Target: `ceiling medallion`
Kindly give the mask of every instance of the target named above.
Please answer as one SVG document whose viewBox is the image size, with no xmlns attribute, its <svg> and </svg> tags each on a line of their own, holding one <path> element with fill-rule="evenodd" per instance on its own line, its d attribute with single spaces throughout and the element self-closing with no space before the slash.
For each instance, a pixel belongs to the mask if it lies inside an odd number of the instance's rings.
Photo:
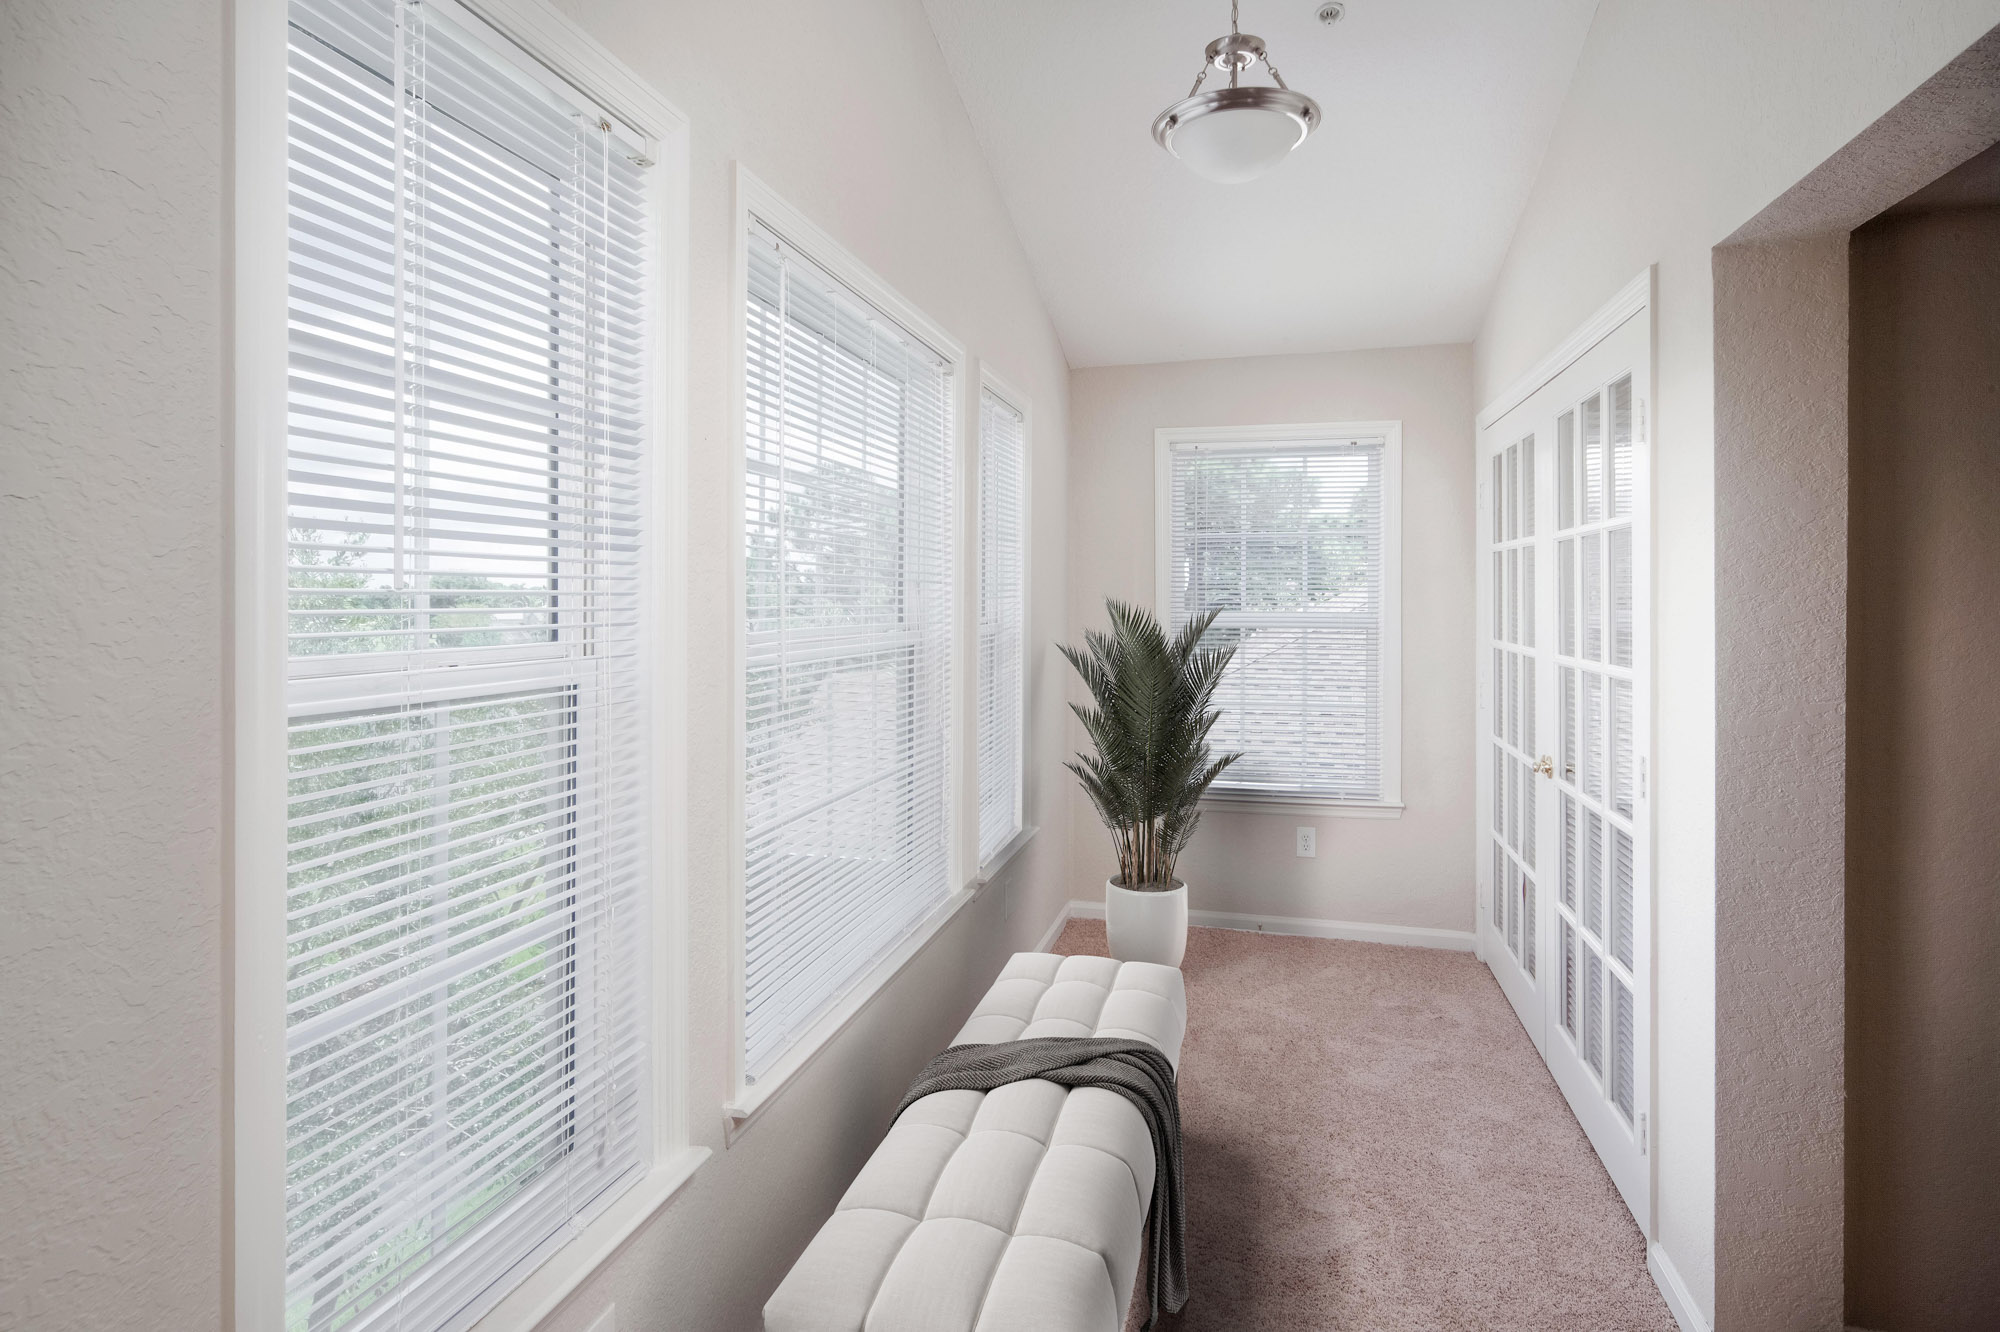
<svg viewBox="0 0 2000 1332">
<path fill-rule="evenodd" d="M 1271 62 L 1263 39 L 1238 31 L 1238 0 L 1231 0 L 1231 34 L 1208 43 L 1202 68 L 1188 96 L 1168 107 L 1153 121 L 1152 135 L 1162 147 L 1204 178 L 1229 184 L 1259 177 L 1278 165 L 1321 121 L 1320 107 L 1313 99 L 1289 89 Z M 1242 75 L 1261 61 L 1276 86 L 1240 86 Z M 1227 72 L 1229 87 L 1204 93 L 1200 90 L 1211 68 Z"/>
</svg>

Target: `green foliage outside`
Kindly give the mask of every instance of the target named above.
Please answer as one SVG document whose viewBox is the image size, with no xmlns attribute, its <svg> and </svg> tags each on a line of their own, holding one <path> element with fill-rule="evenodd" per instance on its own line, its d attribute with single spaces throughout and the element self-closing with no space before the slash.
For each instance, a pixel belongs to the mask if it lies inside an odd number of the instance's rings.
<svg viewBox="0 0 2000 1332">
<path fill-rule="evenodd" d="M 512 584 L 481 575 L 443 571 L 416 573 L 409 588 L 390 587 L 388 573 L 368 567 L 370 557 L 381 558 L 379 547 L 371 546 L 364 532 L 334 543 L 312 529 L 293 529 L 289 580 L 290 652 L 293 656 L 398 652 L 435 648 L 471 648 L 545 641 L 552 639 L 556 598 L 551 577 L 529 577 Z"/>
<path fill-rule="evenodd" d="M 286 1332 L 332 1332 L 355 1321 L 436 1250 L 480 1225 L 569 1150 L 567 1122 L 538 1113 L 571 1040 L 573 963 L 566 931 L 549 917 L 572 911 L 574 696 L 567 690 L 296 719 L 291 728 L 290 812 L 294 821 L 287 903 L 294 933 L 288 995 L 298 1024 L 494 940 L 538 935 L 464 975 L 296 1053 L 288 1077 L 287 1205 L 295 1260 Z M 349 1214 L 372 1211 L 416 1176 L 435 1172 L 445 1199 L 454 1165 L 476 1157 L 486 1183 L 477 1195 L 376 1216 L 362 1248 L 315 1265 L 312 1251 Z M 328 588 L 344 590 L 364 576 L 335 563 Z M 342 605 L 341 613 L 364 618 L 370 610 Z"/>
<path fill-rule="evenodd" d="M 1189 605 L 1250 613 L 1329 610 L 1366 588 L 1376 567 L 1374 518 L 1380 507 L 1380 473 L 1374 459 L 1359 454 L 1344 459 L 1285 457 L 1245 461 L 1224 455 L 1183 463 L 1184 512 L 1193 517 L 1183 533 L 1189 565 Z"/>
</svg>

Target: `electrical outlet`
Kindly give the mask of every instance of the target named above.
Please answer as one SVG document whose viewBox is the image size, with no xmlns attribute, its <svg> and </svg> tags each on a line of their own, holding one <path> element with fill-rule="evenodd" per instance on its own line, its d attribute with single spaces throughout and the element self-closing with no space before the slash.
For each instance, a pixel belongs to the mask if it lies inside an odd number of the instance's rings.
<svg viewBox="0 0 2000 1332">
<path fill-rule="evenodd" d="M 1298 826 L 1296 830 L 1296 856 L 1303 858 L 1316 858 L 1316 829 L 1311 826 Z"/>
</svg>

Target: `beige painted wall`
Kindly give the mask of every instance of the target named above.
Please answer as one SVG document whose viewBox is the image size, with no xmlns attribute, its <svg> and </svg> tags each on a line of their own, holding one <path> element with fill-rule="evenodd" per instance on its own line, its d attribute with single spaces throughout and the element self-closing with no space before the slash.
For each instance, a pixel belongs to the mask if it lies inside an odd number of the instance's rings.
<svg viewBox="0 0 2000 1332">
<path fill-rule="evenodd" d="M 1487 403 L 1637 272 L 1656 262 L 1656 644 L 1655 785 L 1658 982 L 1655 1236 L 1703 1319 L 1714 1313 L 1715 822 L 1713 328 L 1710 249 L 2000 20 L 2000 0 L 1913 0 L 1886 6 L 1863 0 L 1695 0 L 1670 7 L 1643 0 L 1603 0 L 1476 346 L 1476 401 Z"/>
<path fill-rule="evenodd" d="M 8 1073 L 0 1151 L 0 1326 L 55 1330 L 216 1328 L 223 1298 L 224 798 L 224 282 L 226 6 L 175 0 L 84 5 L 18 0 L 0 8 L 0 552 L 8 641 L 0 674 L 0 1064 Z M 1042 646 L 1064 635 L 1067 366 L 918 0 L 859 0 L 843 5 L 570 0 L 569 11 L 693 120 L 690 722 L 691 1122 L 712 1159 L 549 1324 L 585 1328 L 615 1299 L 620 1327 L 662 1332 L 730 1332 L 757 1327 L 759 1307 L 879 1138 L 906 1081 L 957 1025 L 1010 951 L 1034 943 L 1066 900 L 1067 795 L 1050 774 L 1063 737 L 1060 684 L 1046 650 L 1030 658 L 1029 814 L 1038 838 L 732 1145 L 723 1140 L 731 998 L 724 791 L 730 760 L 727 575 L 729 271 L 733 239 L 732 162 L 740 159 L 1030 397 L 1034 411 L 1032 632 Z"/>
<path fill-rule="evenodd" d="M 1470 348 L 1458 345 L 1087 369 L 1071 375 L 1069 634 L 1103 623 L 1105 596 L 1154 603 L 1154 431 L 1160 427 L 1400 419 L 1403 423 L 1403 816 L 1390 820 L 1210 811 L 1181 862 L 1193 909 L 1466 931 L 1473 928 L 1475 887 L 1472 847 L 1474 772 L 1468 751 L 1474 723 L 1473 624 L 1474 475 L 1467 463 L 1473 433 Z M 1076 898 L 1099 901 L 1116 860 L 1086 797 L 1070 791 L 1074 839 L 1068 885 Z M 1305 823 L 1317 827 L 1317 857 L 1296 857 L 1294 828 Z"/>
<path fill-rule="evenodd" d="M 1882 1332 L 1971 1332 L 2000 1320 L 2000 1154 L 1993 1150 L 1994 1105 L 2000 1102 L 2000 786 L 2000 618 L 1993 614 L 2000 562 L 2000 207 L 1890 216 L 1855 232 L 1852 248 L 1848 756 L 1847 1322 Z"/>
<path fill-rule="evenodd" d="M 12 1 L 0 21 L 0 593 L 12 635 L 0 669 L 0 1006 L 7 1128 L 0 1136 L 0 1321 L 44 1329 L 214 1327 L 222 1299 L 223 714 L 222 227 L 226 10 L 190 0 Z M 1478 344 L 1474 401 L 1488 399 L 1649 261 L 1661 264 L 1658 497 L 1660 961 L 1659 1238 L 1705 1308 L 1713 1288 L 1712 406 L 1709 247 L 2000 18 L 2000 0 L 1695 0 L 1679 6 L 1605 0 Z M 729 160 L 738 156 L 1033 396 L 1036 411 L 1034 639 L 1046 645 L 1076 625 L 1065 595 L 1066 371 L 917 0 L 862 0 L 843 6 L 570 0 L 572 11 L 694 118 L 695 329 L 692 486 L 697 520 L 693 643 L 716 642 L 732 611 L 718 595 L 726 489 L 723 327 Z M 881 1132 L 902 1080 L 952 1027 L 1006 952 L 1036 936 L 1074 886 L 1059 679 L 1046 650 L 1035 658 L 1030 802 L 1043 831 L 1008 889 L 972 907 L 746 1136 L 714 1159 L 550 1326 L 583 1329 L 615 1297 L 621 1326 L 722 1332 L 754 1326 L 755 1310 Z M 692 1115 L 704 1141 L 719 1147 L 727 992 L 718 770 L 726 755 L 724 666 L 691 650 L 694 924 Z M 1446 734 L 1469 733 L 1470 684 Z M 1461 865 L 1461 928 L 1471 916 L 1470 862 Z M 1469 550 L 1458 622 L 1471 619 Z"/>
<path fill-rule="evenodd" d="M 140 0 L 84 5 L 19 0 L 0 7 L 0 624 L 0 1069 L 0 1327 L 45 1331 L 216 1327 L 222 1300 L 222 1020 L 224 477 L 221 443 L 223 313 L 223 8 L 203 0 Z"/>
</svg>

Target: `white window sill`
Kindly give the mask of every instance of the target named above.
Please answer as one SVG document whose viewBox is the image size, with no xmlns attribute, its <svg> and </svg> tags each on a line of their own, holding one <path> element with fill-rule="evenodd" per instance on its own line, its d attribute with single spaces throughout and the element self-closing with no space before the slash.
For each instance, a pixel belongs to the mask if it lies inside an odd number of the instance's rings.
<svg viewBox="0 0 2000 1332">
<path fill-rule="evenodd" d="M 731 1139 L 746 1128 L 784 1087 L 815 1060 L 831 1041 L 854 1020 L 976 894 L 975 887 L 966 887 L 951 895 L 851 987 L 845 994 L 801 1036 L 779 1061 L 750 1084 L 740 1087 L 736 1096 L 723 1107 Z"/>
<path fill-rule="evenodd" d="M 977 878 L 978 885 L 983 886 L 998 877 L 1009 861 L 1031 841 L 1038 831 L 1038 827 L 1031 826 L 1023 829 L 980 868 Z"/>
<path fill-rule="evenodd" d="M 1340 818 L 1399 819 L 1406 807 L 1399 801 L 1344 801 L 1309 795 L 1289 795 L 1277 793 L 1212 793 L 1202 798 L 1201 807 L 1206 811 Z"/>
<path fill-rule="evenodd" d="M 471 1332 L 526 1332 L 540 1325 L 676 1193 L 710 1155 L 709 1148 L 687 1146 L 657 1164 L 537 1267 L 472 1327 Z"/>
</svg>

